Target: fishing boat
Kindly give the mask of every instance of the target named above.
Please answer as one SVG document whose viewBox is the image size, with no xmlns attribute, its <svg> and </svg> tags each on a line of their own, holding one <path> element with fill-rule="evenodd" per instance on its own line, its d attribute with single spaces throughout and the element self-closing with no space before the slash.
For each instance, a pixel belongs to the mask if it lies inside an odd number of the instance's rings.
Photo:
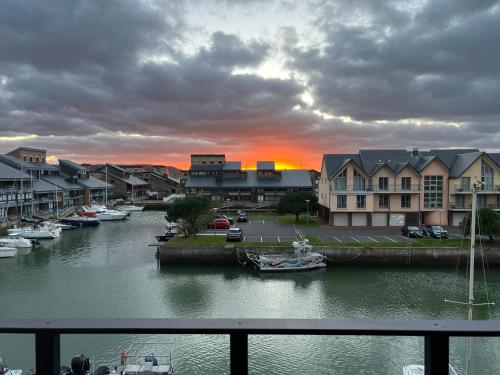
<svg viewBox="0 0 500 375">
<path fill-rule="evenodd" d="M 83 206 L 82 209 L 83 212 L 91 212 L 95 213 L 97 218 L 101 221 L 107 221 L 122 220 L 126 218 L 131 213 L 127 212 L 110 209 L 104 206 L 92 206 Z"/>
<path fill-rule="evenodd" d="M 128 349 L 122 351 L 120 355 L 120 366 L 115 368 L 115 372 L 125 375 L 173 375 L 174 373 L 172 358 L 173 353 L 175 349 L 175 340 L 170 342 L 133 342 Z M 167 348 L 170 348 L 168 355 L 158 355 L 151 353 L 145 355 L 135 354 L 140 352 L 140 347 L 147 347 L 151 350 L 157 346 L 159 350 Z"/>
<path fill-rule="evenodd" d="M 487 302 L 485 303 L 474 303 L 474 275 L 476 228 L 477 204 L 477 193 L 482 185 L 481 181 L 472 185 L 472 199 L 471 220 L 471 224 L 470 228 L 471 232 L 470 238 L 469 257 L 469 271 L 468 294 L 468 302 L 454 301 L 445 299 L 445 302 L 456 303 L 462 305 L 467 305 L 468 309 L 468 320 L 472 320 L 473 316 L 473 310 L 474 306 L 494 305 L 494 303 Z M 425 368 L 423 364 L 410 363 L 403 366 L 403 375 L 425 375 Z M 467 349 L 466 368 L 465 375 L 469 375 L 470 373 L 472 357 L 472 337 L 467 337 Z M 449 363 L 449 375 L 458 375 L 457 371 Z"/>
<path fill-rule="evenodd" d="M 31 248 L 34 244 L 34 240 L 30 240 L 18 235 L 13 234 L 7 237 L 4 237 L 0 238 L 0 247 L 6 247 L 25 248 Z"/>
<path fill-rule="evenodd" d="M 97 217 L 95 212 L 79 212 L 78 214 L 61 219 L 60 223 L 78 227 L 94 226 L 98 226 L 101 222 Z"/>
<path fill-rule="evenodd" d="M 257 254 L 247 253 L 248 258 L 260 271 L 267 272 L 280 272 L 303 271 L 319 269 L 326 267 L 326 257 L 319 253 L 312 251 L 313 247 L 303 235 L 300 235 L 297 241 L 292 242 L 293 251 L 293 255 L 285 254 Z"/>
<path fill-rule="evenodd" d="M 0 258 L 7 258 L 16 256 L 17 253 L 17 249 L 13 247 L 0 247 Z M 0 374 L 2 374 L 1 371 Z"/>
</svg>

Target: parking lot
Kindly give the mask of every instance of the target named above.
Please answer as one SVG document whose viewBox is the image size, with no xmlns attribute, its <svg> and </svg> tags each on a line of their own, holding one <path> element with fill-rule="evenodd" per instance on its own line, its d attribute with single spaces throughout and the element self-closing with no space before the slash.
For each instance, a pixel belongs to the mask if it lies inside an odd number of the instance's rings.
<svg viewBox="0 0 500 375">
<path fill-rule="evenodd" d="M 242 229 L 245 237 L 243 241 L 248 242 L 277 243 L 289 243 L 297 238 L 296 230 L 300 230 L 306 237 L 313 236 L 325 242 L 352 243 L 405 243 L 409 239 L 401 236 L 399 227 L 334 227 L 327 225 L 323 225 L 316 227 L 295 227 L 292 225 L 281 224 L 275 220 L 254 220 L 250 219 L 247 223 L 237 223 L 232 227 L 238 227 Z M 461 239 L 460 228 L 450 227 L 448 229 L 450 239 Z M 218 230 L 208 229 L 202 234 L 225 235 L 226 230 Z"/>
</svg>

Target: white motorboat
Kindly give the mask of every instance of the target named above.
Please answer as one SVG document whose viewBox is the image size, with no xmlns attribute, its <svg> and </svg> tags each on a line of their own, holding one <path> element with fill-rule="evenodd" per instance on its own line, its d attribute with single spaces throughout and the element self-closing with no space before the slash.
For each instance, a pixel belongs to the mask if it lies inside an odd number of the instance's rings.
<svg viewBox="0 0 500 375">
<path fill-rule="evenodd" d="M 3 375 L 22 375 L 22 370 L 18 369 L 14 370 L 9 369 L 5 363 L 4 365 L 2 353 L 0 353 L 0 374 Z"/>
<path fill-rule="evenodd" d="M 117 210 L 109 209 L 103 206 L 83 206 L 82 209 L 85 212 L 95 212 L 97 218 L 101 221 L 107 221 L 122 220 L 126 218 L 131 213 Z"/>
<path fill-rule="evenodd" d="M 425 369 L 424 365 L 418 364 L 408 364 L 410 365 L 405 365 L 403 369 L 403 375 L 424 375 L 425 373 Z M 449 365 L 449 375 L 458 375 L 457 373 L 451 365 Z"/>
<path fill-rule="evenodd" d="M 17 228 L 12 228 L 7 231 L 9 235 L 13 234 L 29 239 L 51 239 L 58 238 L 61 232 L 61 228 L 56 226 L 50 222 L 45 222 L 41 224 L 34 224 L 33 226 L 29 226 Z"/>
<path fill-rule="evenodd" d="M 128 212 L 135 211 L 142 211 L 144 208 L 144 206 L 137 206 L 133 204 L 127 204 L 125 205 L 119 206 L 119 210 L 124 211 L 130 211 Z"/>
<path fill-rule="evenodd" d="M 149 342 L 134 342 L 128 349 L 121 352 L 120 357 L 120 362 L 119 373 L 125 375 L 173 375 L 174 371 L 172 361 L 172 356 L 175 349 L 175 341 L 170 342 L 155 343 Z M 152 350 L 156 347 L 162 351 L 168 346 L 170 349 L 168 355 L 156 355 L 152 353 L 145 355 L 129 355 L 129 353 L 134 353 L 138 352 L 137 345 L 146 346 Z"/>
<path fill-rule="evenodd" d="M 271 272 L 279 272 L 304 271 L 318 269 L 326 267 L 326 257 L 319 253 L 312 251 L 312 247 L 307 239 L 300 235 L 299 240 L 292 243 L 293 249 L 294 250 L 293 255 L 285 254 L 252 254 L 247 252 L 248 259 L 253 262 L 260 271 Z"/>
<path fill-rule="evenodd" d="M 26 248 L 30 248 L 33 246 L 33 242 L 30 240 L 20 236 L 16 235 L 11 235 L 9 236 L 0 238 L 0 247 L 5 247 Z"/>
<path fill-rule="evenodd" d="M 13 247 L 0 247 L 0 258 L 7 258 L 16 256 L 17 253 L 17 249 Z M 1 375 L 1 371 L 0 373 Z"/>
</svg>

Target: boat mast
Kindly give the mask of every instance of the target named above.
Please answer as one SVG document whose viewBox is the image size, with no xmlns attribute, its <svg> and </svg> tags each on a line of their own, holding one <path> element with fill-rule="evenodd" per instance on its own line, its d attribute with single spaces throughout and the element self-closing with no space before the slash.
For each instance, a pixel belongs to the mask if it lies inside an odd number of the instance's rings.
<svg viewBox="0 0 500 375">
<path fill-rule="evenodd" d="M 56 203 L 55 201 L 56 205 L 56 218 L 57 220 L 59 215 L 58 210 L 58 193 L 57 184 L 55 184 L 55 193 Z"/>
<path fill-rule="evenodd" d="M 106 182 L 105 191 L 105 205 L 107 205 L 108 197 L 108 167 L 106 163 L 105 170 L 105 184 Z"/>
<path fill-rule="evenodd" d="M 23 165 L 21 165 L 21 169 L 20 184 L 20 193 L 21 197 L 20 204 L 20 214 L 19 219 L 21 219 L 23 215 L 24 194 L 23 189 L 23 177 L 24 169 Z"/>
</svg>

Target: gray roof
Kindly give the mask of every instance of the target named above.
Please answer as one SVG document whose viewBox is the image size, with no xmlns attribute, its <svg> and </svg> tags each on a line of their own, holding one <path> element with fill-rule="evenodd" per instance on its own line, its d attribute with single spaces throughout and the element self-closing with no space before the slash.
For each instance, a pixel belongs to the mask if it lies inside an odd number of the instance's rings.
<svg viewBox="0 0 500 375">
<path fill-rule="evenodd" d="M 281 178 L 273 178 L 263 179 L 257 177 L 257 171 L 253 170 L 247 171 L 246 178 L 230 178 L 217 181 L 216 176 L 189 176 L 185 186 L 188 188 L 214 188 L 218 187 L 223 188 L 286 188 L 290 187 L 301 188 L 312 188 L 312 182 L 308 170 L 285 170 L 281 171 Z"/>
<path fill-rule="evenodd" d="M 478 149 L 432 149 L 428 151 L 421 151 L 419 155 L 426 156 L 437 156 L 449 169 L 454 162 L 457 155 L 478 152 Z"/>
<path fill-rule="evenodd" d="M 411 159 L 409 151 L 405 150 L 361 150 L 359 154 L 361 161 L 361 165 L 365 172 L 370 176 L 380 169 L 380 164 L 386 164 L 390 169 L 394 169 L 397 164 L 409 162 Z"/>
<path fill-rule="evenodd" d="M 63 165 L 67 166 L 77 171 L 86 171 L 88 170 L 84 167 L 76 163 L 69 160 L 61 159 L 59 159 L 59 163 Z"/>
<path fill-rule="evenodd" d="M 499 167 L 500 167 L 500 153 L 488 153 L 489 156 L 496 162 Z"/>
<path fill-rule="evenodd" d="M 460 154 L 456 156 L 452 165 L 450 169 L 450 177 L 458 177 L 464 173 L 477 159 L 483 155 L 483 152 L 472 152 L 470 153 Z"/>
<path fill-rule="evenodd" d="M 34 151 L 37 152 L 45 152 L 48 150 L 38 148 L 24 147 L 20 147 L 13 150 L 9 152 L 12 153 L 18 150 Z"/>
<path fill-rule="evenodd" d="M 257 170 L 275 170 L 275 162 L 273 161 L 257 161 Z"/>
<path fill-rule="evenodd" d="M 13 181 L 23 179 L 28 180 L 32 177 L 31 176 L 7 165 L 2 163 L 0 163 L 0 180 L 7 181 Z"/>
<path fill-rule="evenodd" d="M 78 179 L 78 184 L 86 188 L 95 189 L 105 189 L 107 185 L 108 189 L 110 189 L 114 188 L 113 187 L 110 183 L 106 184 L 106 182 L 92 176 L 87 177 L 89 178 L 82 179 Z"/>
<path fill-rule="evenodd" d="M 57 185 L 58 188 L 64 190 L 64 191 L 83 190 L 83 187 L 77 184 L 73 184 L 67 181 L 67 180 L 60 176 L 43 176 L 40 178 L 54 185 Z"/>
<path fill-rule="evenodd" d="M 359 155 L 355 154 L 325 154 L 323 157 L 323 162 L 324 162 L 327 174 L 328 177 L 332 177 L 338 173 L 348 162 L 352 160 L 357 164 L 361 165 Z"/>
<path fill-rule="evenodd" d="M 241 170 L 241 161 L 228 161 L 223 163 L 223 170 L 231 170 L 229 171 Z"/>
<path fill-rule="evenodd" d="M 145 181 L 138 178 L 134 176 L 130 175 L 130 176 L 123 178 L 124 177 L 113 176 L 113 178 L 120 180 L 132 186 L 139 186 L 148 185 L 148 182 Z"/>
<path fill-rule="evenodd" d="M 180 183 L 179 179 L 157 172 L 153 171 L 154 172 L 149 172 L 149 175 L 166 181 L 170 180 L 171 181 L 174 183 L 178 184 Z"/>
<path fill-rule="evenodd" d="M 0 162 L 8 165 L 15 168 L 19 168 L 20 169 L 21 167 L 27 170 L 36 170 L 36 166 L 31 163 L 22 160 L 15 157 L 15 156 L 7 154 L 4 154 L 0 155 Z"/>
<path fill-rule="evenodd" d="M 52 184 L 46 181 L 39 179 L 35 180 L 33 180 L 33 188 L 34 192 L 39 193 L 51 192 L 55 192 L 57 190 L 55 185 Z"/>
</svg>

